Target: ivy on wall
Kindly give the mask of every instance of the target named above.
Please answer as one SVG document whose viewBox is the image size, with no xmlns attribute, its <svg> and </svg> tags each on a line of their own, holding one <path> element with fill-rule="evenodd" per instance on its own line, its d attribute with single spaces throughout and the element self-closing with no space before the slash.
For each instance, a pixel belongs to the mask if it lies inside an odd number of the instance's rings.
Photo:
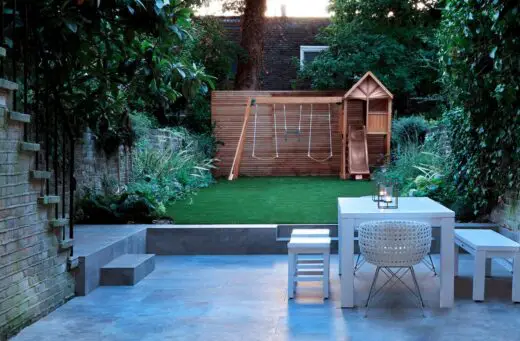
<svg viewBox="0 0 520 341">
<path fill-rule="evenodd" d="M 440 60 L 443 71 L 442 80 L 452 108 L 445 115 L 451 137 L 454 166 L 453 178 L 459 195 L 466 200 L 466 204 L 471 206 L 475 215 L 485 214 L 496 204 L 499 197 L 507 192 L 519 193 L 520 187 L 520 67 L 518 56 L 520 49 L 520 14 L 520 4 L 514 0 L 468 0 L 464 1 L 449 0 L 446 5 L 439 34 L 440 52 Z"/>
</svg>

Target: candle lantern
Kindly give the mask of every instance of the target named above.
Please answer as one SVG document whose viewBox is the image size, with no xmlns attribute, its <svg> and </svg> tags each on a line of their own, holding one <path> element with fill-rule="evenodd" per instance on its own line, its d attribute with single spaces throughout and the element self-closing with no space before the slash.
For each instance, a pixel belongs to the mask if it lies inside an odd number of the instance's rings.
<svg viewBox="0 0 520 341">
<path fill-rule="evenodd" d="M 398 209 L 398 189 L 397 182 L 393 180 L 384 180 L 377 183 L 375 192 L 373 195 L 373 201 L 377 203 L 379 209 Z"/>
</svg>

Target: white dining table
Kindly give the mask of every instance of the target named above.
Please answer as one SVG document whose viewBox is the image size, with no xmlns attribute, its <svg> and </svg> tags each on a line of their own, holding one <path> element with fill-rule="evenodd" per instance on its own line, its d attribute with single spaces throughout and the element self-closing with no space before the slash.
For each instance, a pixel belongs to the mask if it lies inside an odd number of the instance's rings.
<svg viewBox="0 0 520 341">
<path fill-rule="evenodd" d="M 438 271 L 440 279 L 440 308 L 452 308 L 454 301 L 454 231 L 455 213 L 434 200 L 424 197 L 398 197 L 398 209 L 378 209 L 377 204 L 371 197 L 362 197 L 360 198 L 338 198 L 338 230 L 339 262 L 341 277 L 340 281 L 341 287 L 341 308 L 353 308 L 355 295 L 354 284 L 354 233 L 357 226 L 364 221 L 379 220 L 410 220 L 430 223 L 433 226 L 440 226 L 441 230 L 440 244 L 440 271 Z"/>
</svg>

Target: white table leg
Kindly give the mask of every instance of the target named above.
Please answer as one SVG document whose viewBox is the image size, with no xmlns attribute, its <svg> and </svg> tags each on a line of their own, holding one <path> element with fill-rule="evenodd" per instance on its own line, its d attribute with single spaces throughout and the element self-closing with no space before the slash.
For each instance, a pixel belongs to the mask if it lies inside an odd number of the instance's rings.
<svg viewBox="0 0 520 341">
<path fill-rule="evenodd" d="M 454 276 L 458 276 L 459 258 L 459 247 L 458 245 L 454 245 Z"/>
<path fill-rule="evenodd" d="M 492 259 L 490 258 L 486 258 L 485 263 L 485 276 L 487 277 L 491 277 L 492 273 Z"/>
<path fill-rule="evenodd" d="M 295 288 L 295 275 L 296 271 L 297 255 L 289 250 L 288 259 L 288 298 L 290 299 L 294 298 Z"/>
<path fill-rule="evenodd" d="M 324 265 L 323 272 L 323 291 L 324 299 L 327 299 L 329 296 L 330 270 L 330 253 L 324 253 L 323 258 L 323 267 Z"/>
<path fill-rule="evenodd" d="M 341 307 L 346 308 L 354 308 L 354 228 L 354 219 L 341 219 L 339 228 L 341 229 L 341 239 L 338 241 L 341 246 L 341 271 L 342 275 L 340 280 L 341 286 Z"/>
<path fill-rule="evenodd" d="M 341 276 L 341 253 L 342 255 L 341 247 L 342 247 L 340 242 L 342 237 L 342 230 L 340 227 L 341 217 L 339 205 L 338 203 L 338 232 L 337 230 L 338 236 L 338 275 Z"/>
<path fill-rule="evenodd" d="M 520 302 L 520 253 L 517 252 L 514 257 L 513 260 L 513 274 L 512 293 L 512 301 L 515 302 Z"/>
<path fill-rule="evenodd" d="M 484 301 L 485 283 L 485 275 L 486 255 L 486 251 L 476 251 L 475 254 L 474 270 L 473 277 L 473 301 Z"/>
<path fill-rule="evenodd" d="M 440 282 L 441 286 L 440 291 L 440 308 L 452 308 L 454 301 L 454 218 L 445 218 L 441 220 L 441 261 Z"/>
</svg>

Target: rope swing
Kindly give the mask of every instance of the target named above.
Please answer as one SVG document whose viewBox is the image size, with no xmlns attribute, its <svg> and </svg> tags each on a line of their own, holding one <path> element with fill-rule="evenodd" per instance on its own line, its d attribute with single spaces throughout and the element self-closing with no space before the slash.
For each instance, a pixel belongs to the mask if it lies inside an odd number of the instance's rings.
<svg viewBox="0 0 520 341">
<path fill-rule="evenodd" d="M 310 118 L 309 136 L 308 145 L 308 150 L 307 157 L 315 161 L 322 163 L 328 160 L 333 157 L 332 144 L 332 139 L 331 118 L 331 107 L 329 103 L 328 105 L 328 114 L 329 136 L 329 155 L 327 158 L 321 159 L 317 159 L 313 157 L 312 157 L 311 153 L 312 135 L 312 130 L 313 110 L 313 106 L 311 103 Z"/>
<path fill-rule="evenodd" d="M 300 141 L 301 130 L 302 112 L 302 105 L 300 105 L 299 118 L 298 129 L 294 130 L 288 130 L 287 125 L 286 111 L 286 107 L 284 103 L 283 107 L 284 119 L 284 132 L 285 142 L 287 142 L 288 136 L 291 132 L 292 133 L 298 136 L 298 141 Z"/>
<path fill-rule="evenodd" d="M 258 106 L 255 102 L 255 112 L 254 125 L 253 138 L 252 157 L 259 160 L 264 160 L 266 161 L 275 159 L 279 157 L 278 148 L 277 131 L 276 106 L 274 103 L 273 105 L 274 123 L 275 145 L 275 149 L 276 155 L 273 157 L 264 157 L 266 158 L 259 157 L 255 155 L 256 144 L 257 122 L 258 110 Z M 284 115 L 285 113 L 285 105 L 284 107 Z"/>
</svg>

